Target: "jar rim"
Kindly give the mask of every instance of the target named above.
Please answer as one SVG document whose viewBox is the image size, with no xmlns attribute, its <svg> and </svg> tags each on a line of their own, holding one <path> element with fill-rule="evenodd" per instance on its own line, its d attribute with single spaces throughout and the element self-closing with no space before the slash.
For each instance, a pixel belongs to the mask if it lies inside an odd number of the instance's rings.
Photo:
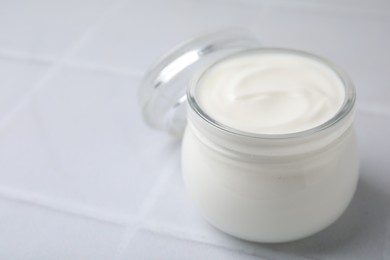
<svg viewBox="0 0 390 260">
<path fill-rule="evenodd" d="M 194 110 L 196 114 L 211 126 L 216 128 L 226 133 L 239 136 L 260 139 L 292 139 L 306 137 L 327 129 L 334 125 L 343 119 L 353 110 L 356 100 L 356 91 L 354 85 L 346 73 L 338 66 L 329 60 L 308 52 L 294 49 L 270 47 L 261 47 L 237 52 L 233 54 L 226 56 L 211 63 L 196 75 L 191 82 L 187 92 L 187 98 L 189 106 Z M 231 127 L 216 120 L 206 113 L 199 105 L 196 99 L 195 90 L 199 82 L 209 70 L 224 61 L 233 57 L 244 55 L 252 52 L 271 52 L 297 54 L 318 61 L 332 69 L 343 83 L 345 93 L 343 103 L 335 114 L 329 119 L 323 123 L 315 127 L 296 132 L 280 134 L 264 134 L 248 132 Z"/>
</svg>

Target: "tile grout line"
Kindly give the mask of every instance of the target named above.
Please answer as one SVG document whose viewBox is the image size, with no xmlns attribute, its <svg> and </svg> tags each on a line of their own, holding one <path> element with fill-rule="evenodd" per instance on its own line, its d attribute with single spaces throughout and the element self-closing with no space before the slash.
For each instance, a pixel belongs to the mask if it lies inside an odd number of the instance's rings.
<svg viewBox="0 0 390 260">
<path fill-rule="evenodd" d="M 129 219 L 128 217 L 122 216 L 118 214 L 112 214 L 91 208 L 85 207 L 78 204 L 73 203 L 69 203 L 36 195 L 29 192 L 25 192 L 0 186 L 0 197 L 6 199 L 14 201 L 21 203 L 28 204 L 43 208 L 52 211 L 74 215 L 80 217 L 91 219 L 116 225 L 121 225 L 123 226 L 136 221 L 135 219 Z"/>
<path fill-rule="evenodd" d="M 102 72 L 109 74 L 117 75 L 121 76 L 125 76 L 140 77 L 144 75 L 144 71 L 143 70 L 139 70 L 133 69 L 129 67 L 121 67 L 103 64 L 93 63 L 89 62 L 71 61 L 66 61 L 68 62 L 64 63 L 64 67 L 66 67 L 83 71 Z"/>
<path fill-rule="evenodd" d="M 46 74 L 37 82 L 35 83 L 33 88 L 25 94 L 13 108 L 1 119 L 0 124 L 0 130 L 9 124 L 29 103 L 33 98 L 34 95 L 46 87 L 48 82 L 59 72 L 68 59 L 82 47 L 86 43 L 99 27 L 103 23 L 113 15 L 124 4 L 124 0 L 118 0 L 106 11 L 102 13 L 100 17 L 92 23 L 85 32 L 75 44 L 71 47 L 56 61 L 53 64 L 48 70 Z"/>
<path fill-rule="evenodd" d="M 193 231 L 184 229 L 175 229 L 170 226 L 165 226 L 161 223 L 151 221 L 147 221 L 142 228 L 143 229 L 149 232 L 160 235 L 170 237 L 181 240 L 184 240 L 207 245 L 221 248 L 229 250 L 251 256 L 260 257 L 265 259 L 269 259 L 267 257 L 260 255 L 253 251 L 246 249 L 242 247 L 231 247 L 218 243 L 207 241 L 208 240 L 203 238 L 206 238 L 200 234 L 194 233 Z M 300 257 L 304 257 L 305 259 L 309 259 L 313 260 L 317 258 L 310 256 L 291 253 Z"/>
<path fill-rule="evenodd" d="M 114 75 L 125 76 L 130 76 L 139 77 L 144 74 L 144 70 L 139 70 L 133 69 L 129 67 L 121 67 L 84 61 L 65 60 L 62 64 L 62 67 L 80 70 L 80 71 L 84 71 L 101 72 Z M 52 65 L 56 62 L 55 58 L 51 56 L 47 56 L 37 55 L 30 53 L 11 50 L 0 49 L 0 59 L 7 60 L 13 60 L 46 65 Z"/>
<path fill-rule="evenodd" d="M 56 62 L 56 58 L 52 56 L 48 55 L 36 54 L 28 52 L 20 51 L 13 50 L 9 49 L 0 48 L 0 59 L 21 61 L 40 64 L 51 65 Z"/>
<path fill-rule="evenodd" d="M 151 227 L 149 226 L 145 228 L 145 230 L 151 233 L 162 236 L 168 237 L 182 241 L 186 241 L 191 242 L 197 244 L 201 244 L 222 249 L 227 250 L 247 256 L 253 256 L 258 257 L 265 260 L 270 260 L 267 257 L 252 253 L 248 251 L 226 246 L 221 245 L 216 243 L 211 243 L 203 240 L 199 237 L 195 237 L 191 235 L 185 234 L 173 233 L 172 231 L 168 232 L 165 232 L 152 227 L 153 228 L 149 229 Z"/>
<path fill-rule="evenodd" d="M 265 257 L 246 250 L 225 246 L 220 244 L 207 241 L 202 236 L 201 234 L 197 234 L 188 230 L 172 229 L 172 227 L 165 227 L 160 223 L 155 223 L 148 221 L 143 227 L 144 230 L 158 235 L 174 238 L 180 240 L 188 241 L 202 244 L 220 248 L 229 250 L 240 253 L 246 255 L 264 258 L 264 259 L 268 259 Z"/>
<path fill-rule="evenodd" d="M 124 234 L 121 241 L 119 243 L 115 254 L 112 259 L 115 260 L 120 260 L 123 256 L 127 247 L 130 243 L 132 239 L 135 235 L 145 224 L 144 220 L 150 212 L 157 201 L 161 192 L 163 188 L 174 173 L 174 171 L 169 171 L 169 163 L 166 163 L 163 168 L 164 169 L 162 173 L 154 184 L 148 195 L 146 197 L 137 216 L 135 225 L 128 225 L 125 230 Z M 171 162 L 168 158 L 166 162 Z M 174 158 L 173 154 L 170 158 Z"/>
</svg>

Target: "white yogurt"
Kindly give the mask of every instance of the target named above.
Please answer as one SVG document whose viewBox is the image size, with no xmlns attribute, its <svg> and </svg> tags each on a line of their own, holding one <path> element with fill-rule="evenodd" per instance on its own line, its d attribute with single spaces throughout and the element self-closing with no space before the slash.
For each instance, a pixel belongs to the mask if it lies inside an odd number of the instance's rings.
<svg viewBox="0 0 390 260">
<path fill-rule="evenodd" d="M 295 54 L 258 52 L 235 56 L 227 59 L 208 70 L 202 77 L 198 85 L 196 97 L 200 105 L 207 114 L 222 124 L 242 131 L 263 134 L 282 134 L 298 132 L 315 127 L 325 122 L 335 115 L 343 103 L 345 95 L 343 83 L 338 75 L 332 70 L 319 61 Z"/>
<path fill-rule="evenodd" d="M 315 56 L 297 51 L 261 48 L 255 51 L 248 51 L 225 58 L 207 69 L 190 87 L 188 95 L 188 122 L 183 141 L 182 162 L 184 180 L 190 196 L 203 216 L 212 224 L 225 232 L 243 239 L 261 242 L 284 242 L 306 237 L 319 231 L 334 222 L 342 213 L 350 202 L 356 188 L 358 176 L 358 156 L 353 125 L 355 92 L 352 84 L 345 75 L 336 68 Z"/>
</svg>

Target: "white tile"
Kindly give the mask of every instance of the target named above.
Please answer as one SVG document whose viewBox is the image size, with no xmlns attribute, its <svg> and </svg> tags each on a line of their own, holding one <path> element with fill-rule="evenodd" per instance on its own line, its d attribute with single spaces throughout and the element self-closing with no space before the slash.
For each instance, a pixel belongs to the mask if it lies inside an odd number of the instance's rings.
<svg viewBox="0 0 390 260">
<path fill-rule="evenodd" d="M 0 48 L 28 52 L 36 53 L 49 56 L 57 56 L 61 54 L 78 40 L 90 25 L 94 23 L 107 8 L 111 5 L 111 1 L 107 0 L 98 0 L 78 1 L 74 0 L 66 1 L 52 1 L 46 0 L 30 1 L 26 0 L 18 1 L 7 0 L 2 2 L 0 10 Z"/>
<path fill-rule="evenodd" d="M 19 61 L 4 59 L 0 59 L 0 120 L 15 106 L 24 95 L 34 88 L 34 84 L 47 72 L 47 66 L 39 64 L 29 63 Z"/>
<path fill-rule="evenodd" d="M 0 248 L 0 259 L 39 259 L 43 260 L 48 259 L 108 259 L 113 256 L 123 233 L 123 227 L 90 219 L 42 208 L 27 204 L 7 200 L 0 198 Z"/>
<path fill-rule="evenodd" d="M 49 82 L 47 87 L 35 97 L 33 101 L 14 122 L 1 132 L 0 139 L 0 181 L 2 186 L 28 191 L 40 196 L 49 196 L 53 199 L 62 200 L 134 217 L 156 181 L 170 162 L 174 153 L 178 150 L 178 141 L 156 131 L 150 130 L 142 121 L 136 100 L 137 80 L 101 74 L 66 70 Z"/>
<path fill-rule="evenodd" d="M 53 158 L 53 154 L 49 152 L 46 146 L 44 133 L 41 130 L 34 114 L 29 110 L 18 117 L 13 119 L 11 124 L 2 129 L 0 133 L 0 163 L 1 167 L 0 176 L 0 182 L 2 186 L 22 188 L 28 190 L 35 187 L 39 191 L 37 185 L 42 184 L 56 188 L 56 184 L 50 180 L 54 177 L 63 177 L 63 175 L 58 175 L 58 170 L 55 164 L 56 160 Z"/>
<path fill-rule="evenodd" d="M 390 53 L 385 51 L 390 45 L 390 15 L 386 18 L 382 16 L 350 14 L 339 12 L 334 13 L 325 11 L 320 8 L 310 8 L 304 10 L 290 6 L 270 8 L 264 15 L 259 17 L 258 24 L 258 32 L 267 46 L 275 46 L 300 49 L 315 53 L 333 61 L 344 69 L 351 77 L 357 88 L 359 101 L 366 103 L 377 102 L 387 104 L 390 91 L 388 84 L 390 77 L 388 70 L 390 66 Z"/>
<path fill-rule="evenodd" d="M 83 49 L 76 55 L 75 60 L 85 61 L 108 64 L 117 67 L 128 67 L 137 71 L 143 71 L 153 62 L 165 52 L 178 43 L 197 33 L 233 26 L 238 26 L 249 29 L 253 27 L 255 18 L 259 13 L 259 8 L 252 9 L 243 7 L 239 5 L 223 5 L 209 1 L 188 1 L 170 0 L 166 1 L 148 0 L 149 1 L 130 2 L 117 14 L 103 26 Z"/>
<path fill-rule="evenodd" d="M 164 236 L 153 233 L 143 231 L 138 233 L 137 233 L 126 249 L 121 259 L 167 259 L 176 260 L 186 259 L 190 260 L 207 259 L 220 260 L 247 259 L 264 259 L 261 258 L 226 249 L 220 247 L 216 247 L 202 243 L 198 243 L 184 240 L 176 239 L 168 236 Z"/>
</svg>

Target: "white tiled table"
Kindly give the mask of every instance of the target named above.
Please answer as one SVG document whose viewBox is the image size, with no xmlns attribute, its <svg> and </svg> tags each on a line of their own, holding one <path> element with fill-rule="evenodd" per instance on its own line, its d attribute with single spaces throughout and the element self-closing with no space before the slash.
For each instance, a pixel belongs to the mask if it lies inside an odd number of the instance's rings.
<svg viewBox="0 0 390 260">
<path fill-rule="evenodd" d="M 0 259 L 255 259 L 390 259 L 390 4 L 388 0 L 358 1 L 346 0 L 338 1 L 315 0 L 274 1 L 238 0 L 180 1 L 167 0 L 125 1 L 96 0 L 76 1 L 22 0 L 18 1 L 0 1 Z M 335 224 L 315 236 L 292 243 L 269 245 L 245 242 L 228 236 L 209 226 L 196 212 L 185 193 L 180 172 L 180 142 L 164 134 L 148 129 L 142 121 L 136 99 L 137 88 L 144 71 L 153 60 L 177 42 L 199 32 L 232 26 L 247 28 L 257 35 L 265 45 L 303 49 L 329 58 L 342 66 L 354 80 L 358 91 L 357 128 L 361 154 L 361 177 L 355 197 L 347 211 Z"/>
</svg>

